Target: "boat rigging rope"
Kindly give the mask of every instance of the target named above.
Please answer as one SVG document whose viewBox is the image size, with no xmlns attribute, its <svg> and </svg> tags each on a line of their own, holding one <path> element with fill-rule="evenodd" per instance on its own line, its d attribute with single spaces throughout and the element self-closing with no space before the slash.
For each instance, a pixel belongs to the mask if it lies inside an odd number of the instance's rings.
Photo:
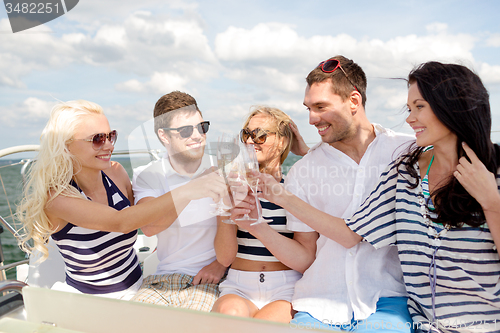
<svg viewBox="0 0 500 333">
<path fill-rule="evenodd" d="M 9 199 L 8 198 L 7 192 L 4 185 L 3 179 L 0 173 L 0 181 L 2 185 L 2 186 L 6 199 L 10 213 L 10 217 L 11 217 L 14 224 L 15 224 L 14 217 L 10 203 Z"/>
</svg>

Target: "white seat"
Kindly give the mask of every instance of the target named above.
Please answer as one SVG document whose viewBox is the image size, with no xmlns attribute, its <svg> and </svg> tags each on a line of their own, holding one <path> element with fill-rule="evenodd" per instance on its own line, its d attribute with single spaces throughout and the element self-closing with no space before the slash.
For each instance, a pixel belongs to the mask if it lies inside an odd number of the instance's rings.
<svg viewBox="0 0 500 333">
<path fill-rule="evenodd" d="M 156 272 L 159 262 L 158 255 L 157 257 L 157 252 L 153 252 L 155 253 L 152 253 L 144 259 L 143 266 L 143 276 L 144 278 L 150 275 L 152 275 Z"/>
<path fill-rule="evenodd" d="M 41 262 L 38 261 L 42 255 L 39 251 L 35 251 L 31 254 L 29 264 L 27 281 L 25 282 L 30 286 L 46 288 L 50 288 L 57 282 L 65 282 L 65 265 L 62 257 L 54 241 L 50 237 L 47 247 L 49 251 L 49 256 L 45 261 Z M 153 252 L 156 248 L 157 240 L 157 236 L 149 237 L 142 235 L 138 235 L 137 241 L 135 242 L 134 247 L 138 256 L 139 262 L 143 262 L 147 258 L 152 257 L 158 257 Z M 157 263 L 152 262 L 150 258 L 150 263 L 148 266 L 149 271 L 156 271 Z M 18 275 L 18 280 L 25 281 L 21 279 Z"/>
<path fill-rule="evenodd" d="M 139 261 L 142 262 L 155 251 L 157 244 L 157 238 L 156 236 L 148 237 L 142 234 L 139 234 L 136 241 L 134 245 L 134 247 L 138 256 Z"/>
<path fill-rule="evenodd" d="M 5 317 L 0 320 L 0 332 L 5 333 L 31 333 L 35 332 L 54 333 L 85 333 L 83 332 L 77 331 L 56 327 L 51 326 L 41 323 L 34 323 L 17 319 Z"/>
<path fill-rule="evenodd" d="M 49 256 L 45 261 L 41 262 L 39 260 L 42 256 L 41 252 L 35 251 L 30 255 L 27 284 L 34 287 L 51 288 L 57 281 L 64 282 L 65 280 L 65 265 L 62 257 L 54 241 L 50 237 L 47 247 L 49 251 Z"/>
<path fill-rule="evenodd" d="M 217 333 L 224 332 L 255 333 L 253 332 L 268 333 L 296 332 L 298 330 L 289 325 L 253 319 L 243 318 L 218 314 L 137 302 L 112 299 L 89 295 L 71 293 L 27 286 L 23 288 L 23 295 L 28 322 L 54 324 L 56 327 L 89 333 L 98 332 L 146 332 L 150 333 L 161 332 L 194 332 L 198 333 L 207 332 Z"/>
</svg>

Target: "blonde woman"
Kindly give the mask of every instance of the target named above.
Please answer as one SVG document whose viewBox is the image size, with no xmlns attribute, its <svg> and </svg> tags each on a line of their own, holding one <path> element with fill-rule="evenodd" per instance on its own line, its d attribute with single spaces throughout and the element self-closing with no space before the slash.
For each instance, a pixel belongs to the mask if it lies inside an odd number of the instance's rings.
<svg viewBox="0 0 500 333">
<path fill-rule="evenodd" d="M 190 203 L 180 194 L 187 190 L 199 194 L 200 198 L 209 196 L 216 200 L 224 193 L 225 185 L 215 173 L 207 174 L 144 205 L 131 207 L 134 201 L 130 180 L 125 170 L 119 163 L 110 161 L 118 133 L 110 128 L 109 123 L 100 106 L 91 102 L 80 100 L 57 104 L 53 109 L 49 120 L 42 133 L 39 153 L 36 162 L 30 171 L 23 199 L 18 209 L 18 215 L 24 230 L 21 247 L 29 253 L 33 248 L 43 253 L 42 261 L 48 254 L 46 243 L 51 235 L 66 264 L 66 283 L 53 287 L 57 289 L 124 299 L 130 299 L 141 285 L 142 274 L 133 246 L 137 236 L 137 228 L 152 223 L 171 223 L 164 212 L 175 209 L 172 197 L 176 197 L 176 205 L 186 205 Z"/>
<path fill-rule="evenodd" d="M 263 319 L 288 323 L 292 318 L 291 313 L 292 309 L 290 302 L 293 295 L 295 282 L 301 277 L 300 273 L 293 270 L 282 263 L 257 239 L 248 230 L 254 229 L 247 225 L 251 222 L 237 221 L 238 225 L 225 223 L 219 219 L 218 224 L 218 230 L 215 240 L 215 248 L 218 261 L 226 266 L 231 265 L 226 280 L 220 284 L 221 296 L 215 304 L 212 311 L 226 314 Z M 240 136 L 243 143 L 254 143 L 260 171 L 273 176 L 279 182 L 283 182 L 281 167 L 293 144 L 307 152 L 307 148 L 300 135 L 296 136 L 294 132 L 298 133 L 297 129 L 291 118 L 279 109 L 263 106 L 257 106 L 250 114 L 245 122 Z M 281 207 L 262 199 L 261 204 L 264 218 L 268 220 L 268 224 L 264 223 L 260 227 L 275 229 L 284 238 L 293 238 L 293 232 L 286 230 L 286 219 L 285 212 Z"/>
</svg>

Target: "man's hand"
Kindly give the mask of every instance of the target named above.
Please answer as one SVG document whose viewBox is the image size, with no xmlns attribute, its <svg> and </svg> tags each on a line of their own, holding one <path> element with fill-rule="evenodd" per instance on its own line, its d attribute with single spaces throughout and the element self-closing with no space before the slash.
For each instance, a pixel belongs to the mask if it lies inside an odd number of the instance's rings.
<svg viewBox="0 0 500 333">
<path fill-rule="evenodd" d="M 292 121 L 289 125 L 290 128 L 294 134 L 294 137 L 292 141 L 291 148 L 291 152 L 296 155 L 303 156 L 309 151 L 309 147 L 308 147 L 300 133 L 296 124 Z"/>
<path fill-rule="evenodd" d="M 193 285 L 206 284 L 217 284 L 221 280 L 227 268 L 222 265 L 215 259 L 212 263 L 202 268 L 194 278 L 192 283 Z"/>
<path fill-rule="evenodd" d="M 259 193 L 259 197 L 263 198 L 284 208 L 288 196 L 292 196 L 292 194 L 286 191 L 284 187 L 271 175 L 263 173 L 258 174 L 259 181 L 258 186 L 258 190 L 262 192 Z"/>
<path fill-rule="evenodd" d="M 183 191 L 187 190 L 191 193 L 190 198 L 192 200 L 196 200 L 208 197 L 212 198 L 214 202 L 218 202 L 222 198 L 228 195 L 227 187 L 223 178 L 212 168 L 210 168 L 202 174 L 195 178 L 185 185 L 185 189 Z"/>
</svg>

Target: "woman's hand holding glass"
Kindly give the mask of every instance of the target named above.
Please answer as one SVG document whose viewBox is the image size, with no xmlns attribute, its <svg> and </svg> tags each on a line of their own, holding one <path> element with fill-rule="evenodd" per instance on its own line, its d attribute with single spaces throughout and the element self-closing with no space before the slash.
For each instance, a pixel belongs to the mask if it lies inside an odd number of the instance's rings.
<svg viewBox="0 0 500 333">
<path fill-rule="evenodd" d="M 231 211 L 231 220 L 235 221 L 242 229 L 249 231 L 251 225 L 258 220 L 258 213 L 262 208 L 256 209 L 257 203 L 260 207 L 260 202 L 256 200 L 255 195 L 246 181 L 241 176 L 242 173 L 233 172 L 230 173 L 230 178 L 231 191 L 235 202 L 235 206 Z"/>
<path fill-rule="evenodd" d="M 261 209 L 257 194 L 258 180 L 256 176 L 259 170 L 259 166 L 256 155 L 254 146 L 250 144 L 242 144 L 240 147 L 240 154 L 235 161 L 238 166 L 235 170 L 239 176 L 235 180 L 246 186 L 254 196 L 257 210 L 257 214 L 254 218 L 246 214 L 233 220 L 236 222 L 241 221 L 251 221 L 257 223 L 263 222 Z M 244 190 L 240 190 L 244 195 Z M 237 196 L 240 196 L 239 192 Z"/>
</svg>

